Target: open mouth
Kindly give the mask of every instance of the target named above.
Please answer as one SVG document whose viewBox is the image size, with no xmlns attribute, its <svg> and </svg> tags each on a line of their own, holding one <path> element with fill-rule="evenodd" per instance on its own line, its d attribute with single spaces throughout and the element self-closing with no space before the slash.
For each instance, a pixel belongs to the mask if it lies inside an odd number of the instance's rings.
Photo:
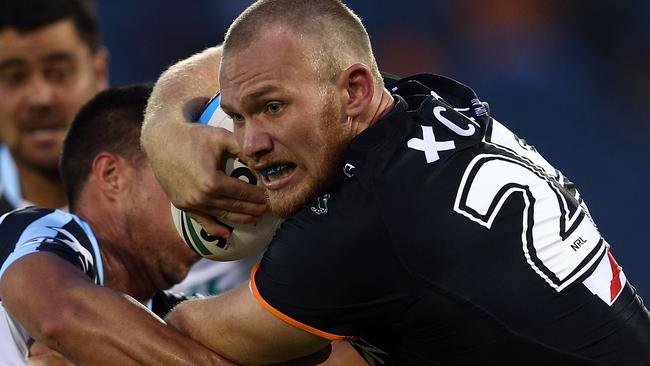
<svg viewBox="0 0 650 366">
<path fill-rule="evenodd" d="M 266 182 L 272 182 L 281 179 L 290 175 L 296 167 L 296 164 L 290 163 L 284 163 L 276 165 L 270 167 L 258 170 L 260 174 Z"/>
</svg>

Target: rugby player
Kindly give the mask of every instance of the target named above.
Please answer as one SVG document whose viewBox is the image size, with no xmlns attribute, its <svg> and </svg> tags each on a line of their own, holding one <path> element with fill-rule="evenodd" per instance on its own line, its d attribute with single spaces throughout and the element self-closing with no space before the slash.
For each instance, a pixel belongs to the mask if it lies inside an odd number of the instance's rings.
<svg viewBox="0 0 650 366">
<path fill-rule="evenodd" d="M 650 363 L 650 314 L 612 255 L 611 246 L 600 234 L 574 184 L 550 165 L 537 151 L 490 116 L 488 108 L 469 87 L 438 75 L 421 75 L 404 79 L 384 88 L 363 24 L 338 0 L 260 0 L 248 8 L 232 24 L 226 36 L 219 75 L 222 109 L 234 119 L 236 147 L 223 130 L 202 138 L 198 128 L 181 123 L 178 111 L 157 128 L 158 145 L 174 143 L 174 151 L 192 149 L 194 156 L 207 156 L 208 166 L 173 158 L 155 173 L 164 180 L 172 178 L 169 167 L 187 163 L 196 174 L 180 183 L 172 198 L 189 194 L 187 201 L 206 215 L 223 213 L 202 208 L 222 203 L 209 199 L 226 185 L 211 172 L 224 152 L 238 153 L 264 182 L 271 210 L 285 220 L 251 277 L 250 284 L 220 296 L 184 302 L 166 317 L 172 325 L 229 359 L 246 364 L 273 363 L 313 352 L 336 340 L 350 340 L 369 364 L 428 365 L 640 365 Z M 147 152 L 152 156 L 163 150 L 145 136 Z M 186 136 L 175 133 L 184 128 Z"/>
<path fill-rule="evenodd" d="M 167 326 L 161 319 L 180 299 L 161 291 L 181 281 L 199 257 L 180 240 L 174 229 L 167 199 L 154 177 L 145 155 L 140 148 L 139 139 L 143 113 L 151 88 L 142 86 L 104 90 L 83 107 L 73 122 L 63 144 L 61 171 L 72 213 L 32 206 L 9 212 L 2 217 L 0 225 L 0 365 L 24 365 L 30 352 L 29 348 L 35 340 L 40 351 L 32 355 L 41 361 L 58 358 L 55 353 L 42 352 L 43 347 L 49 347 L 74 364 L 149 365 L 207 365 L 230 364 L 203 346 Z"/>
</svg>

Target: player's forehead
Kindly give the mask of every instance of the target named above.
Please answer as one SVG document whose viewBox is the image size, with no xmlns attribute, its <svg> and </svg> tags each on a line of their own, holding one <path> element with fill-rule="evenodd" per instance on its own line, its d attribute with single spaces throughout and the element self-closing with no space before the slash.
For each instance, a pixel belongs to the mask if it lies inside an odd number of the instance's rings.
<svg viewBox="0 0 650 366">
<path fill-rule="evenodd" d="M 220 72 L 220 82 L 222 97 L 222 107 L 226 110 L 234 108 L 241 102 L 276 94 L 295 94 L 310 83 L 316 80 L 316 73 L 302 45 L 285 41 L 286 37 L 272 38 L 264 37 L 247 48 L 225 56 L 222 62 Z"/>
</svg>

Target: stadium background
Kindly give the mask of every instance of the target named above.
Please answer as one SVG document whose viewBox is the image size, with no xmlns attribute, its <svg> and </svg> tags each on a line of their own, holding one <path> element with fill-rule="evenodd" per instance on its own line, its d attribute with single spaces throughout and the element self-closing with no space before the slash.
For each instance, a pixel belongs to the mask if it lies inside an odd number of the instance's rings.
<svg viewBox="0 0 650 366">
<path fill-rule="evenodd" d="M 615 256 L 646 300 L 650 302 L 650 212 L 650 195 L 648 185 L 650 178 L 650 106 L 647 102 L 650 96 L 650 1 L 630 1 L 459 0 L 453 1 L 411 0 L 348 0 L 347 4 L 361 16 L 371 36 L 380 68 L 403 76 L 421 72 L 432 72 L 452 77 L 471 86 L 481 99 L 490 103 L 492 115 L 537 148 L 553 164 L 576 182 L 605 238 L 612 244 Z M 227 25 L 251 2 L 238 0 L 199 0 L 189 1 L 161 0 L 96 0 L 110 60 L 111 85 L 155 80 L 165 68 L 199 50 L 222 42 Z"/>
</svg>

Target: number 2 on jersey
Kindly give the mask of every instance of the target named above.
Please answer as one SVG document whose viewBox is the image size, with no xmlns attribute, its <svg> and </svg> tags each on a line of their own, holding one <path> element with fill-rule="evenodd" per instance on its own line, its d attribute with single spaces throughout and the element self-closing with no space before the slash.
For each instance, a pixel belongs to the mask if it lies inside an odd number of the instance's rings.
<svg viewBox="0 0 650 366">
<path fill-rule="evenodd" d="M 495 121 L 493 137 L 498 141 L 485 141 L 505 153 L 479 154 L 470 163 L 465 171 L 457 192 L 454 209 L 458 213 L 477 223 L 490 229 L 507 199 L 516 197 L 523 200 L 524 208 L 521 214 L 522 231 L 521 236 L 522 251 L 527 262 L 535 272 L 551 286 L 559 292 L 577 279 L 606 253 L 606 245 L 599 232 L 589 217 L 584 206 L 558 182 L 558 177 L 548 173 L 555 170 L 533 149 L 527 149 L 519 143 L 512 133 Z"/>
</svg>

